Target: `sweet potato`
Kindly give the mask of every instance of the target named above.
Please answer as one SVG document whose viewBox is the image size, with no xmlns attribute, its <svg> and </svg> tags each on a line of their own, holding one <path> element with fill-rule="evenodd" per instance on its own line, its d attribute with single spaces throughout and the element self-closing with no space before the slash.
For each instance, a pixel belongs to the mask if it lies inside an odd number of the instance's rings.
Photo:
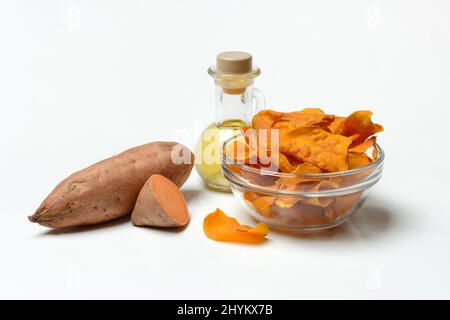
<svg viewBox="0 0 450 320">
<path fill-rule="evenodd" d="M 155 174 L 150 177 L 146 182 L 140 192 L 134 209 L 131 217 L 133 225 L 138 226 L 173 227 L 181 227 L 186 225 L 189 219 L 188 215 L 188 211 L 185 200 L 181 192 L 173 182 L 161 175 Z"/>
<path fill-rule="evenodd" d="M 146 180 L 153 174 L 161 174 L 171 180 L 179 187 L 188 179 L 193 166 L 193 153 L 185 147 L 174 142 L 154 142 L 133 148 L 110 158 L 106 159 L 73 174 L 58 184 L 33 215 L 29 217 L 29 220 L 51 228 L 56 228 L 95 224 L 115 219 L 131 213 L 139 193 Z"/>
</svg>

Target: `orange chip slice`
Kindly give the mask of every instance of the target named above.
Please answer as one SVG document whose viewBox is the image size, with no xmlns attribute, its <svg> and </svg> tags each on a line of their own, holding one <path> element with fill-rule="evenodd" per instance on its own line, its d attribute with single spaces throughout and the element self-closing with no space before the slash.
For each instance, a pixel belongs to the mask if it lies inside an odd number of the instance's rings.
<svg viewBox="0 0 450 320">
<path fill-rule="evenodd" d="M 246 190 L 243 195 L 244 199 L 250 202 L 252 202 L 258 198 L 259 197 L 263 195 L 252 191 Z"/>
<path fill-rule="evenodd" d="M 344 125 L 346 118 L 344 117 L 335 117 L 334 120 L 328 127 L 331 133 L 337 134 L 341 134 L 344 127 Z"/>
<path fill-rule="evenodd" d="M 350 170 L 362 167 L 367 165 L 371 163 L 373 161 L 364 153 L 357 153 L 349 152 L 347 157 L 348 161 L 348 169 Z"/>
<path fill-rule="evenodd" d="M 221 210 L 217 208 L 215 211 L 207 215 L 203 223 L 203 228 L 206 235 L 211 239 L 217 241 L 223 241 L 247 243 L 260 243 L 264 241 L 269 230 L 266 224 L 260 223 L 254 228 L 246 225 L 242 225 L 234 218 L 228 216 Z"/>
<path fill-rule="evenodd" d="M 314 178 L 296 177 L 280 177 L 276 182 L 276 184 L 280 190 L 296 190 L 298 191 L 307 189 L 307 184 L 314 182 L 319 182 L 319 179 Z M 305 174 L 317 174 L 322 172 L 320 169 L 306 162 L 298 165 L 291 173 L 300 175 Z"/>
<path fill-rule="evenodd" d="M 264 216 L 270 216 L 271 214 L 271 207 L 275 200 L 275 196 L 261 196 L 254 200 L 253 200 L 252 204 L 256 211 L 260 214 Z"/>
<path fill-rule="evenodd" d="M 326 115 L 321 109 L 315 108 L 307 108 L 300 111 L 286 113 L 279 119 L 274 121 L 272 127 L 274 129 L 278 129 L 280 137 L 297 128 L 306 126 L 321 127 L 325 127 L 328 131 L 328 126 L 332 123 L 335 117 L 334 115 Z"/>
<path fill-rule="evenodd" d="M 302 202 L 307 204 L 324 207 L 328 207 L 334 199 L 333 197 L 309 197 L 305 198 L 302 198 Z M 315 192 L 326 190 L 330 190 L 339 188 L 339 187 L 336 183 L 331 181 L 323 180 L 312 187 L 309 191 L 314 192 Z"/>
<path fill-rule="evenodd" d="M 257 157 L 258 162 L 264 166 L 268 166 L 272 165 L 272 151 L 275 150 L 277 154 L 279 140 L 278 135 L 278 131 L 274 131 L 274 129 L 266 129 L 264 128 L 258 129 L 245 128 L 241 130 L 246 142 L 249 146 L 250 150 L 255 150 Z"/>
<path fill-rule="evenodd" d="M 279 196 L 275 201 L 276 205 L 282 208 L 290 208 L 298 202 L 304 203 L 305 204 L 324 207 L 328 207 L 334 199 L 333 197 L 314 197 L 292 196 Z M 326 190 L 338 189 L 339 185 L 332 181 L 324 180 L 313 184 L 306 184 L 294 186 L 292 185 L 285 185 L 279 189 L 288 190 L 300 190 L 312 192 L 316 192 Z"/>
<path fill-rule="evenodd" d="M 268 109 L 261 111 L 253 117 L 252 122 L 252 127 L 255 129 L 270 129 L 275 121 L 281 118 L 284 114 L 283 112 L 278 112 Z"/>
<path fill-rule="evenodd" d="M 345 121 L 343 129 L 342 134 L 346 136 L 352 136 L 356 134 L 359 134 L 358 138 L 355 140 L 355 144 L 360 144 L 358 143 L 365 141 L 369 137 L 376 133 L 384 130 L 382 126 L 378 124 L 374 124 L 371 119 L 373 113 L 370 111 L 356 111 L 349 116 Z"/>
<path fill-rule="evenodd" d="M 335 134 L 330 133 L 320 128 L 308 127 L 301 127 L 283 136 L 281 139 L 279 148 L 282 153 L 293 156 L 300 160 L 307 162 L 319 168 L 332 172 L 339 171 L 343 171 L 348 169 L 347 158 L 347 152 L 348 148 L 352 142 L 351 138 Z"/>
<path fill-rule="evenodd" d="M 297 128 L 299 126 L 297 126 L 292 122 L 286 119 L 279 119 L 274 122 L 272 126 L 272 130 L 278 130 L 279 134 L 279 137 L 282 137 L 284 135 Z"/>
<path fill-rule="evenodd" d="M 289 160 L 284 154 L 280 153 L 279 153 L 273 156 L 273 158 L 275 163 L 278 167 L 281 172 L 284 172 L 289 173 L 293 172 L 296 168 L 293 164 L 291 164 Z"/>
<path fill-rule="evenodd" d="M 372 161 L 373 161 L 377 160 L 378 156 L 378 150 L 375 144 L 374 147 L 372 151 Z"/>
<path fill-rule="evenodd" d="M 226 147 L 225 148 L 225 155 L 229 158 L 234 160 L 240 162 L 248 163 L 250 159 L 256 157 L 257 152 L 249 147 L 250 146 L 241 141 L 232 141 L 231 143 L 227 143 Z"/>
<path fill-rule="evenodd" d="M 307 162 L 305 162 L 300 164 L 290 173 L 301 174 L 318 174 L 323 172 L 317 167 Z"/>
<path fill-rule="evenodd" d="M 333 206 L 335 215 L 337 216 L 341 216 L 345 214 L 351 210 L 357 203 L 361 197 L 363 192 L 359 192 L 357 193 L 339 196 L 336 197 L 335 202 Z"/>
<path fill-rule="evenodd" d="M 284 120 L 288 121 L 294 124 L 296 127 L 309 125 L 310 124 L 319 122 L 325 117 L 325 113 L 320 109 L 316 108 L 307 108 L 300 111 L 297 111 L 284 114 L 281 119 Z"/>
<path fill-rule="evenodd" d="M 279 196 L 275 199 L 274 203 L 280 208 L 290 208 L 294 206 L 299 200 L 299 198 L 295 196 Z"/>
<path fill-rule="evenodd" d="M 376 142 L 376 137 L 374 136 L 361 143 L 360 144 L 353 146 L 348 150 L 349 152 L 358 153 L 365 153 L 370 147 L 374 147 Z"/>
<path fill-rule="evenodd" d="M 323 215 L 327 209 L 323 207 L 316 206 L 300 203 L 302 202 L 297 202 L 295 205 L 289 208 L 282 208 L 275 205 L 272 210 L 277 214 L 279 220 L 286 224 L 293 224 L 314 225 L 318 225 L 329 222 L 329 218 Z"/>
</svg>

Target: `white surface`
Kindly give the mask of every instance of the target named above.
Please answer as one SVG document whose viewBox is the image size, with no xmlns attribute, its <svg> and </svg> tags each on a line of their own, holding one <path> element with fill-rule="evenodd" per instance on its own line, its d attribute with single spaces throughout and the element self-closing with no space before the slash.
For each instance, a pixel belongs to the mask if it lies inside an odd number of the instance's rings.
<svg viewBox="0 0 450 320">
<path fill-rule="evenodd" d="M 1 167 L 0 206 L 0 298 L 450 298 L 449 131 L 450 107 L 450 3 L 445 1 L 202 1 L 1 1 L 0 6 L 0 129 Z M 197 174 L 193 174 L 184 188 L 191 213 L 191 223 L 183 232 L 169 232 L 132 227 L 128 219 L 76 232 L 54 232 L 27 221 L 26 215 L 31 214 L 57 182 L 73 171 L 132 146 L 159 139 L 174 139 L 193 147 L 200 132 L 213 118 L 213 84 L 206 71 L 218 52 L 229 49 L 250 51 L 263 72 L 256 84 L 265 94 L 271 107 L 284 110 L 317 105 L 332 113 L 345 115 L 358 108 L 374 110 L 376 120 L 386 127 L 379 140 L 387 155 L 384 176 L 361 211 L 348 224 L 333 231 L 307 236 L 289 236 L 272 232 L 267 243 L 259 247 L 213 242 L 202 233 L 202 219 L 217 206 L 246 223 L 253 223 L 231 196 L 204 190 Z"/>
</svg>

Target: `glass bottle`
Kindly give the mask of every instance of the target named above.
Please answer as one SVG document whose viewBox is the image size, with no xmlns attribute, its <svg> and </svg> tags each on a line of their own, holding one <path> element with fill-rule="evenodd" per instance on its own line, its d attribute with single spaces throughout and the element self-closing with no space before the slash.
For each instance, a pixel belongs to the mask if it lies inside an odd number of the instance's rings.
<svg viewBox="0 0 450 320">
<path fill-rule="evenodd" d="M 249 53 L 243 52 L 224 52 L 217 55 L 216 62 L 216 66 L 209 67 L 208 72 L 213 78 L 215 82 L 215 121 L 206 128 L 201 135 L 197 144 L 195 154 L 196 169 L 204 181 L 208 188 L 218 191 L 230 191 L 230 186 L 223 176 L 221 168 L 221 157 L 223 144 L 226 140 L 239 133 L 243 126 L 249 125 L 254 114 L 265 107 L 265 99 L 260 90 L 253 87 L 254 80 L 260 73 L 260 69 L 252 64 L 252 57 Z"/>
</svg>

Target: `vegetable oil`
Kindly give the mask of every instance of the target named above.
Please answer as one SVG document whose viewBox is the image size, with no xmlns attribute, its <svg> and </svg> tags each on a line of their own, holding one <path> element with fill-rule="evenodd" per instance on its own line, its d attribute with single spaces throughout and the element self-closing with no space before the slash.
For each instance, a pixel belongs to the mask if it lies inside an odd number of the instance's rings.
<svg viewBox="0 0 450 320">
<path fill-rule="evenodd" d="M 230 191 L 230 186 L 223 176 L 221 167 L 222 149 L 224 142 L 234 136 L 240 133 L 240 129 L 244 126 L 249 125 L 252 117 L 256 112 L 265 107 L 265 100 L 261 92 L 257 89 L 253 87 L 254 78 L 260 74 L 260 69 L 252 65 L 252 57 L 249 53 L 243 52 L 224 52 L 217 55 L 216 65 L 209 68 L 208 73 L 215 79 L 215 110 L 216 116 L 215 121 L 206 128 L 201 135 L 197 144 L 195 154 L 196 169 L 204 181 L 206 186 L 211 189 L 218 191 Z"/>
<path fill-rule="evenodd" d="M 229 191 L 229 186 L 222 174 L 221 165 L 221 157 L 222 151 L 221 147 L 225 141 L 240 133 L 241 127 L 247 125 L 247 123 L 238 119 L 232 119 L 230 120 L 226 120 L 222 123 L 218 125 L 215 122 L 208 126 L 202 134 L 198 143 L 197 148 L 195 153 L 196 161 L 201 160 L 196 166 L 197 171 L 204 180 L 208 187 L 214 190 L 223 191 Z"/>
</svg>

